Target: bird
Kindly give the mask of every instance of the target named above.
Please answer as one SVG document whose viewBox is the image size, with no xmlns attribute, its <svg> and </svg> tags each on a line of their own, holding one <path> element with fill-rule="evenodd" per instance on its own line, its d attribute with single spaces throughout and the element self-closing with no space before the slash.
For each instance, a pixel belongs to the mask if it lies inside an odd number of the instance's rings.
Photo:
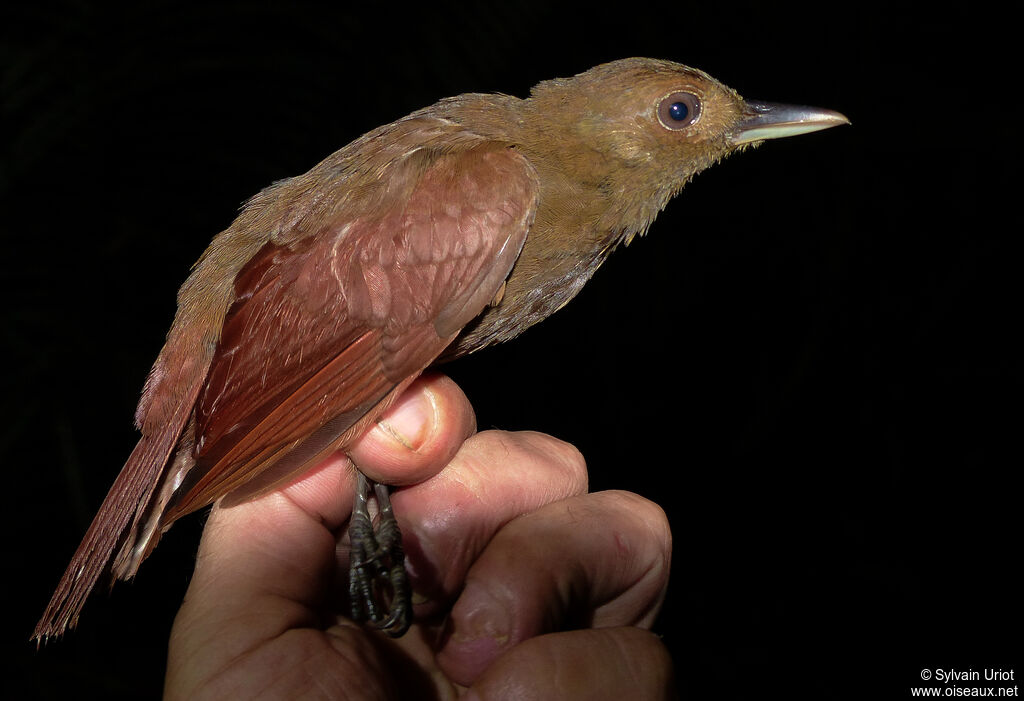
<svg viewBox="0 0 1024 701">
<path fill-rule="evenodd" d="M 475 92 L 451 97 L 366 133 L 298 176 L 276 182 L 249 199 L 231 225 L 213 239 L 178 292 L 176 316 L 142 391 L 134 422 L 142 435 L 106 497 L 32 634 L 37 644 L 74 628 L 90 592 L 102 578 L 129 580 L 175 520 L 218 501 L 237 504 L 277 488 L 362 436 L 425 369 L 513 338 L 570 302 L 613 250 L 646 233 L 657 215 L 693 176 L 731 154 L 768 140 L 849 124 L 848 118 L 832 110 L 748 100 L 700 70 L 661 59 L 625 58 L 535 85 L 527 98 Z M 372 483 L 355 465 L 357 484 L 350 528 L 352 547 L 349 584 L 353 617 L 396 637 L 407 630 L 412 616 L 400 539 L 386 485 Z M 368 505 L 376 498 L 380 515 L 374 528 Z"/>
</svg>

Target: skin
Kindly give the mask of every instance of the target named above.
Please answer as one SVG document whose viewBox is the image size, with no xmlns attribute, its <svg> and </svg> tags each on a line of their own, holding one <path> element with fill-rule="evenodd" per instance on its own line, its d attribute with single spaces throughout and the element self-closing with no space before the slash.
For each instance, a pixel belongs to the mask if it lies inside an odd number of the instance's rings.
<svg viewBox="0 0 1024 701">
<path fill-rule="evenodd" d="M 368 699 L 417 697 L 464 698 L 661 698 L 671 696 L 671 663 L 663 644 L 649 631 L 666 589 L 672 540 L 664 513 L 657 505 L 629 492 L 588 493 L 585 461 L 573 446 L 538 432 L 476 431 L 472 408 L 459 388 L 443 375 L 422 378 L 349 453 L 372 478 L 410 485 L 393 496 L 408 546 L 418 621 L 407 636 L 394 640 L 357 626 L 340 614 L 347 553 L 336 545 L 348 522 L 352 494 L 351 463 L 337 453 L 289 486 L 233 508 L 215 507 L 204 532 L 194 577 L 171 633 L 166 698 L 297 698 Z"/>
</svg>

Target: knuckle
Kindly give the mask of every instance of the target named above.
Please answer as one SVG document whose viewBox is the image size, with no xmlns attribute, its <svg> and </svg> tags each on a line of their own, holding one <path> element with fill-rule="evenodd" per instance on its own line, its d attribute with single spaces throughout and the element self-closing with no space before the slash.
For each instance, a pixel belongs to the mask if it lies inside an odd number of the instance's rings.
<svg viewBox="0 0 1024 701">
<path fill-rule="evenodd" d="M 600 493 L 602 497 L 612 501 L 615 509 L 621 513 L 628 514 L 629 518 L 638 523 L 648 534 L 647 540 L 658 548 L 661 559 L 667 563 L 671 559 L 672 539 L 670 524 L 666 512 L 659 504 L 636 493 L 620 490 L 612 490 Z"/>
<path fill-rule="evenodd" d="M 585 459 L 578 449 L 571 444 L 543 433 L 527 431 L 511 432 L 491 429 L 477 434 L 466 441 L 477 461 L 483 464 L 503 464 L 509 466 L 518 466 L 520 474 L 531 474 L 532 484 L 548 484 L 551 498 L 568 496 L 585 493 L 588 486 L 588 475 Z"/>
<path fill-rule="evenodd" d="M 623 627 L 615 631 L 618 645 L 629 674 L 634 679 L 634 688 L 647 690 L 642 697 L 653 698 L 668 693 L 665 698 L 675 696 L 669 692 L 674 686 L 672 670 L 673 664 L 670 653 L 659 636 L 649 631 L 634 627 Z"/>
<path fill-rule="evenodd" d="M 575 490 L 585 491 L 588 483 L 588 474 L 586 461 L 583 455 L 575 445 L 549 435 L 541 433 L 524 431 L 514 434 L 523 440 L 532 454 L 560 469 L 571 486 Z"/>
</svg>

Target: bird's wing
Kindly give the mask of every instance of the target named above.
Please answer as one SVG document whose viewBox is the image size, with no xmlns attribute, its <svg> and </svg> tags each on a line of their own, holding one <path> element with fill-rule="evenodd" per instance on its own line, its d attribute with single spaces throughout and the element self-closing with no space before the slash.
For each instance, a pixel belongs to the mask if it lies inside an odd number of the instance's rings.
<svg viewBox="0 0 1024 701">
<path fill-rule="evenodd" d="M 506 147 L 486 146 L 431 157 L 404 201 L 379 215 L 337 216 L 327 221 L 326 230 L 287 244 L 268 243 L 241 272 L 236 283 L 236 300 L 225 322 L 219 347 L 194 412 L 195 462 L 160 520 L 161 527 L 243 486 L 248 496 L 281 483 L 317 458 L 358 436 L 395 396 L 413 380 L 496 295 L 521 250 L 536 208 L 538 186 L 532 168 L 522 156 Z"/>
</svg>

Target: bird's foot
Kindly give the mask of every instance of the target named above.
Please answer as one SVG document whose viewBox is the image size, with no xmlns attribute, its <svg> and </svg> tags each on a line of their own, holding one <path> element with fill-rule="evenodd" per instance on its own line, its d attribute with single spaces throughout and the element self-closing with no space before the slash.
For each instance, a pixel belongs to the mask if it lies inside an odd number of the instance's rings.
<svg viewBox="0 0 1024 701">
<path fill-rule="evenodd" d="M 351 543 L 349 585 L 352 619 L 358 622 L 365 622 L 393 637 L 401 637 L 410 627 L 412 609 L 409 582 L 405 569 L 400 530 L 392 509 L 387 486 L 374 482 L 357 470 L 357 484 L 349 531 Z M 372 490 L 380 509 L 376 532 L 371 522 L 368 505 Z"/>
</svg>

